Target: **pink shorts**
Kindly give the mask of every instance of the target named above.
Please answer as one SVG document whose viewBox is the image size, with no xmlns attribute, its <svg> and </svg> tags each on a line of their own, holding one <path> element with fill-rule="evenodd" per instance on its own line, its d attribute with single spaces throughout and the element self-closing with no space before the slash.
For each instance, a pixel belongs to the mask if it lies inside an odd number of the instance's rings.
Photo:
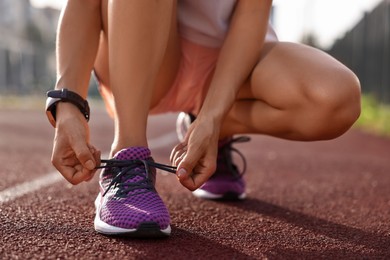
<svg viewBox="0 0 390 260">
<path fill-rule="evenodd" d="M 151 114 L 170 112 L 179 112 L 177 111 L 190 112 L 196 114 L 200 109 L 208 90 L 209 82 L 214 71 L 220 48 L 213 48 L 199 45 L 182 38 L 181 41 L 181 46 L 182 56 L 176 78 L 172 86 L 168 92 L 155 107 L 150 110 Z"/>
<path fill-rule="evenodd" d="M 182 57 L 179 69 L 173 85 L 169 91 L 161 101 L 150 111 L 153 114 L 168 112 L 177 112 L 181 111 L 194 114 L 198 114 L 208 90 L 209 84 L 217 62 L 220 48 L 213 48 L 197 44 L 183 38 L 182 37 L 181 42 Z M 264 42 L 278 41 L 276 34 L 270 25 Z"/>
<path fill-rule="evenodd" d="M 213 48 L 197 44 L 183 38 L 181 38 L 181 49 L 182 55 L 177 75 L 171 88 L 155 107 L 151 108 L 150 113 L 155 114 L 170 112 L 178 112 L 180 111 L 189 113 L 198 114 L 208 90 L 210 81 L 214 72 L 220 49 L 221 48 Z M 107 109 L 111 116 L 113 116 L 114 106 L 113 96 L 111 91 L 100 84 L 99 90 L 105 102 Z M 265 41 L 277 41 L 277 36 L 270 26 Z"/>
</svg>

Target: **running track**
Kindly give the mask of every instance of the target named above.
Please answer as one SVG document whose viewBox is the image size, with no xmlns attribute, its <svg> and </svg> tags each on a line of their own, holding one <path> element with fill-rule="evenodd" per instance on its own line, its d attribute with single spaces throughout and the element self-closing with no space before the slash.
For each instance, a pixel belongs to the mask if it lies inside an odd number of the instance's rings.
<svg viewBox="0 0 390 260">
<path fill-rule="evenodd" d="M 94 207 L 93 202 L 97 192 L 96 178 L 91 182 L 72 187 L 63 180 L 50 164 L 50 159 L 53 131 L 42 112 L 35 110 L 4 110 L 0 111 L 0 259 L 292 259 L 390 259 L 390 139 L 380 138 L 353 130 L 333 141 L 312 143 L 290 142 L 262 136 L 252 136 L 252 142 L 235 146 L 244 153 L 249 163 L 246 178 L 248 182 L 248 199 L 242 203 L 204 201 L 192 197 L 191 193 L 180 186 L 173 175 L 160 175 L 157 187 L 171 214 L 172 222 L 172 237 L 160 240 L 136 240 L 106 237 L 98 234 L 93 230 Z M 149 135 L 154 156 L 157 162 L 168 163 L 168 155 L 176 140 L 174 133 L 175 114 L 151 118 Z M 92 112 L 91 131 L 93 143 L 104 151 L 108 151 L 113 131 L 111 121 L 103 111 L 97 109 Z"/>
</svg>

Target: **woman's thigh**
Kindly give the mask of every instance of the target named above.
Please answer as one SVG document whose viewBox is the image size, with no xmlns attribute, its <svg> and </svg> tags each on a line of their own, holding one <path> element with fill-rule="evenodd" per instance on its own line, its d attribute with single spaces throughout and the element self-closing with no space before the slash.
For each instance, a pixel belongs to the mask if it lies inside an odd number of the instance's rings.
<svg viewBox="0 0 390 260">
<path fill-rule="evenodd" d="M 165 53 L 156 81 L 154 92 L 151 103 L 151 107 L 155 106 L 167 92 L 168 92 L 174 81 L 177 73 L 180 62 L 181 54 L 179 38 L 177 29 L 176 10 L 173 9 L 171 21 L 171 29 Z M 108 30 L 108 0 L 102 0 L 102 30 L 99 48 L 94 67 L 95 73 L 98 78 L 102 94 L 108 106 L 113 106 L 113 99 L 111 94 L 109 74 Z"/>
<path fill-rule="evenodd" d="M 315 102 L 321 104 L 321 101 L 338 100 L 355 100 L 360 98 L 360 92 L 359 81 L 353 72 L 334 58 L 320 50 L 300 44 L 283 42 L 271 42 L 265 44 L 260 61 L 255 68 L 249 81 L 240 90 L 238 98 L 251 98 L 260 99 L 277 107 L 299 106 L 302 101 Z"/>
<path fill-rule="evenodd" d="M 260 108 L 252 119 L 253 125 L 258 124 L 251 130 L 265 133 L 273 135 L 272 130 L 266 131 L 259 129 L 259 125 L 274 122 L 271 115 L 277 115 L 282 122 L 278 122 L 283 131 L 291 133 L 291 139 L 324 139 L 336 136 L 347 129 L 357 118 L 360 112 L 360 84 L 354 73 L 342 64 L 332 57 L 320 50 L 300 44 L 280 42 L 269 42 L 265 45 L 260 59 L 247 83 L 239 90 L 237 104 L 244 100 L 251 101 Z M 294 131 L 302 133 L 294 135 Z M 306 137 L 304 131 L 307 131 Z M 311 131 L 313 135 L 309 136 Z"/>
</svg>

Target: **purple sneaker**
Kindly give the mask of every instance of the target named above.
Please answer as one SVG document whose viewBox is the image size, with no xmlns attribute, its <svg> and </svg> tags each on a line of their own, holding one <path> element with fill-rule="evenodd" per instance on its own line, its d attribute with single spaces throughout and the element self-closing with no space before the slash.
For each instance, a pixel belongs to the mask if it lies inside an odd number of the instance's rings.
<svg viewBox="0 0 390 260">
<path fill-rule="evenodd" d="M 217 164 L 216 172 L 211 176 L 209 180 L 198 189 L 193 192 L 194 196 L 205 199 L 226 200 L 240 200 L 246 197 L 245 189 L 246 187 L 243 175 L 246 169 L 246 161 L 242 153 L 233 147 L 232 146 L 233 143 L 242 142 L 247 142 L 251 138 L 244 136 L 241 137 L 233 138 L 228 138 L 219 141 Z M 195 120 L 195 116 L 184 113 L 180 113 L 176 123 L 176 129 L 180 141 L 183 141 L 190 124 Z M 243 160 L 244 168 L 241 173 L 233 162 L 232 157 L 232 152 L 236 152 Z"/>
<path fill-rule="evenodd" d="M 156 172 L 155 168 L 161 168 L 168 171 L 175 172 L 172 167 L 154 163 L 149 149 L 144 147 L 134 147 L 122 150 L 116 154 L 112 160 L 101 161 L 107 165 L 99 167 L 104 169 L 100 176 L 100 192 L 95 200 L 96 214 L 94 222 L 95 230 L 100 233 L 107 235 L 121 235 L 135 237 L 162 237 L 169 236 L 171 232 L 170 221 L 170 217 L 166 207 L 156 191 L 154 185 L 156 176 Z"/>
</svg>

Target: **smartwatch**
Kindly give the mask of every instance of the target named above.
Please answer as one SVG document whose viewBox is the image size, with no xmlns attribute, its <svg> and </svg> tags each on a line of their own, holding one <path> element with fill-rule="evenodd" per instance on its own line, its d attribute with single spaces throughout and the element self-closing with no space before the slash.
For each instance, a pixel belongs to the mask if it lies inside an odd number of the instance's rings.
<svg viewBox="0 0 390 260">
<path fill-rule="evenodd" d="M 84 116 L 88 123 L 90 116 L 90 110 L 89 106 L 88 101 L 84 99 L 78 94 L 65 88 L 59 90 L 52 90 L 47 92 L 46 109 L 46 114 L 49 120 L 53 127 L 56 127 L 56 107 L 59 102 L 67 102 L 71 103 L 77 107 Z"/>
</svg>

